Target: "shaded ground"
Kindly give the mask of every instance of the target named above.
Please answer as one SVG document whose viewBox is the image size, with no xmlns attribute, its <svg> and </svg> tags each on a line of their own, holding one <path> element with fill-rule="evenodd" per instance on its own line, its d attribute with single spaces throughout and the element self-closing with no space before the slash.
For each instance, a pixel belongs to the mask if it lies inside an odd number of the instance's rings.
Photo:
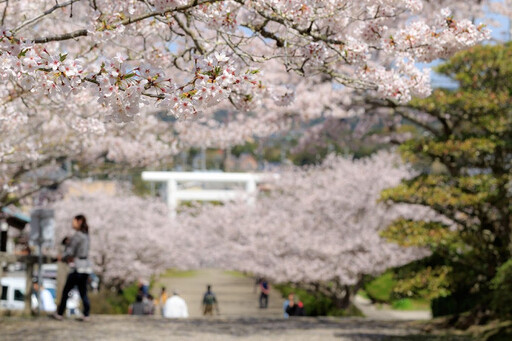
<svg viewBox="0 0 512 341">
<path fill-rule="evenodd" d="M 277 291 L 272 290 L 268 309 L 259 309 L 258 302 L 259 293 L 255 292 L 253 279 L 222 271 L 210 269 L 192 273 L 189 275 L 161 278 L 154 290 L 154 295 L 160 292 L 160 285 L 165 285 L 171 294 L 175 288 L 187 302 L 191 318 L 184 320 L 171 320 L 156 316 L 140 317 L 124 315 L 93 315 L 90 322 L 79 322 L 74 320 L 56 321 L 47 317 L 33 318 L 9 317 L 0 317 L 0 341 L 21 340 L 108 340 L 204 340 L 221 341 L 241 340 L 254 341 L 259 340 L 328 341 L 332 340 L 343 341 L 351 340 L 362 341 L 466 341 L 470 338 L 444 337 L 423 335 L 409 323 L 397 320 L 404 317 L 389 316 L 389 312 L 378 311 L 371 319 L 357 318 L 302 318 L 286 320 L 282 318 L 282 299 Z M 212 284 L 219 301 L 221 315 L 210 318 L 202 318 L 200 309 L 202 296 L 207 284 Z M 414 319 L 414 315 L 408 315 L 404 318 Z M 381 320 L 392 318 L 396 321 Z"/>
<path fill-rule="evenodd" d="M 404 322 L 379 321 L 356 318 L 333 319 L 327 318 L 302 318 L 286 320 L 279 318 L 205 318 L 181 320 L 170 320 L 156 316 L 150 317 L 94 315 L 89 322 L 67 321 L 55 321 L 45 317 L 29 319 L 17 318 L 0 318 L 0 337 L 1 341 L 20 340 L 118 340 L 240 340 L 275 340 L 312 341 L 319 340 L 326 341 L 333 340 L 342 341 L 351 340 L 364 341 L 389 340 L 410 341 L 442 341 L 453 340 L 462 341 L 471 339 L 456 337 L 420 336 L 419 332 Z"/>
</svg>

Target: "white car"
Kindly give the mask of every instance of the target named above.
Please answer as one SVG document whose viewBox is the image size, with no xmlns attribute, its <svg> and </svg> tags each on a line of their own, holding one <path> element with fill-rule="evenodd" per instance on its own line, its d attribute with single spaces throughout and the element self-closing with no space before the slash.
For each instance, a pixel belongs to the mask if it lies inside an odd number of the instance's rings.
<svg viewBox="0 0 512 341">
<path fill-rule="evenodd" d="M 0 280 L 1 289 L 0 304 L 0 309 L 5 310 L 23 310 L 25 305 L 24 302 L 25 297 L 26 281 L 25 277 L 2 277 Z M 48 289 L 55 299 L 56 282 L 55 280 L 47 279 L 43 279 L 43 286 Z"/>
<path fill-rule="evenodd" d="M 24 302 L 25 293 L 26 279 L 22 277 L 0 277 L 1 290 L 0 303 L 0 308 L 4 310 L 23 310 L 25 305 Z"/>
</svg>

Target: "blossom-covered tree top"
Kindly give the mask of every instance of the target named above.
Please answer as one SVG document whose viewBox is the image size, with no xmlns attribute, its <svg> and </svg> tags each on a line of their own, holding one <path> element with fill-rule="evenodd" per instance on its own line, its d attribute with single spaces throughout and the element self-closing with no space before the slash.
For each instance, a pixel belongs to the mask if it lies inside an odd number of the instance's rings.
<svg viewBox="0 0 512 341">
<path fill-rule="evenodd" d="M 90 97 L 92 106 L 106 117 L 121 122 L 131 120 L 143 105 L 157 103 L 167 111 L 179 117 L 194 115 L 226 99 L 239 109 L 250 109 L 258 106 L 262 98 L 271 97 L 279 105 L 288 104 L 293 97 L 293 89 L 276 89 L 274 80 L 263 73 L 265 63 L 275 60 L 287 70 L 306 76 L 321 75 L 346 86 L 374 91 L 380 96 L 406 102 L 412 95 L 426 96 L 430 91 L 428 72 L 418 70 L 414 62 L 428 62 L 440 57 L 445 57 L 487 38 L 488 31 L 468 20 L 454 17 L 444 5 L 458 6 L 456 1 L 442 1 L 435 5 L 431 1 L 409 0 L 318 1 L 252 0 L 97 0 L 37 1 L 22 0 L 3 4 L 0 38 L 0 75 L 4 82 L 0 90 L 3 106 L 33 100 L 66 104 L 72 106 L 75 97 Z M 0 120 L 11 120 L 12 111 L 1 110 Z"/>
<path fill-rule="evenodd" d="M 224 268 L 250 272 L 280 282 L 310 283 L 326 281 L 349 285 L 357 284 L 364 274 L 378 274 L 390 267 L 402 265 L 428 254 L 419 248 L 403 248 L 387 242 L 379 236 L 379 231 L 385 227 L 396 217 L 418 218 L 423 217 L 435 218 L 431 211 L 418 206 L 408 205 L 387 206 L 378 202 L 379 192 L 411 176 L 410 170 L 393 154 L 382 152 L 370 158 L 355 161 L 330 155 L 322 165 L 305 169 L 295 169 L 281 172 L 279 182 L 274 184 L 270 192 L 260 196 L 253 205 L 238 203 L 210 207 L 200 212 L 179 214 L 171 229 L 178 236 L 190 236 L 188 241 L 193 240 L 194 254 L 202 266 Z M 181 237 L 180 246 L 186 245 L 186 238 Z"/>
<path fill-rule="evenodd" d="M 95 272 L 107 286 L 118 286 L 135 280 L 139 277 L 148 278 L 171 267 L 194 268 L 193 251 L 185 252 L 176 241 L 176 237 L 169 228 L 170 222 L 165 204 L 155 200 L 145 199 L 126 193 L 120 193 L 113 196 L 103 192 L 99 191 L 91 193 L 83 193 L 78 196 L 69 196 L 53 205 L 56 215 L 57 241 L 74 233 L 71 227 L 71 221 L 76 214 L 83 214 L 87 217 L 90 228 L 90 256 Z M 80 190 L 73 182 L 67 185 L 80 194 Z"/>
</svg>

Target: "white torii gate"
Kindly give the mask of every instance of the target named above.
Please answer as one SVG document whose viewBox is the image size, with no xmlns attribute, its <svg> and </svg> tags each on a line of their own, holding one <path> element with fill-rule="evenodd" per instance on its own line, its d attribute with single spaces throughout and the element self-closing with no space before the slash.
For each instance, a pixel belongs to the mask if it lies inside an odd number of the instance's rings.
<svg viewBox="0 0 512 341">
<path fill-rule="evenodd" d="M 198 172 L 170 172 L 144 171 L 141 178 L 146 181 L 159 182 L 167 182 L 167 203 L 171 217 L 175 217 L 177 206 L 180 200 L 193 201 L 191 200 L 204 201 L 227 201 L 234 200 L 242 194 L 245 196 L 248 203 L 252 203 L 257 190 L 256 183 L 261 181 L 261 175 L 250 173 L 230 173 Z M 218 189 L 212 190 L 195 189 L 189 190 L 178 189 L 178 182 L 192 181 L 210 183 L 245 183 L 245 191 L 227 190 L 222 190 Z"/>
</svg>

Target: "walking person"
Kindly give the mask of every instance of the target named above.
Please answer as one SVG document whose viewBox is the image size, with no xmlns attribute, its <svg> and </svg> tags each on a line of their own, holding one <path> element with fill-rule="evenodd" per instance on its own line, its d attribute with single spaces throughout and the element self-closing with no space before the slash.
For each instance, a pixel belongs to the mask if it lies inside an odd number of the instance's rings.
<svg viewBox="0 0 512 341">
<path fill-rule="evenodd" d="M 175 290 L 172 297 L 168 298 L 165 304 L 164 309 L 163 316 L 167 318 L 187 318 L 189 317 L 187 304 L 184 299 L 180 297 Z"/>
<path fill-rule="evenodd" d="M 162 286 L 160 295 L 159 300 L 159 302 L 160 312 L 163 317 L 164 314 L 164 307 L 168 298 L 167 292 L 166 291 L 166 287 Z"/>
<path fill-rule="evenodd" d="M 260 288 L 261 292 L 259 300 L 260 308 L 262 308 L 266 309 L 268 306 L 268 298 L 270 291 L 270 286 L 266 279 L 262 279 L 260 284 Z"/>
<path fill-rule="evenodd" d="M 89 237 L 89 228 L 85 216 L 81 215 L 76 215 L 72 221 L 72 228 L 76 231 L 65 250 L 63 255 L 59 258 L 69 264 L 70 270 L 61 296 L 61 300 L 56 314 L 52 316 L 58 320 L 62 320 L 65 311 L 69 293 L 76 285 L 83 303 L 83 321 L 89 320 L 90 304 L 87 295 L 87 283 L 89 275 L 92 271 L 89 259 L 88 260 L 90 242 Z"/>
<path fill-rule="evenodd" d="M 203 315 L 213 315 L 213 312 L 214 306 L 218 316 L 220 314 L 217 301 L 216 296 L 211 290 L 211 285 L 207 285 L 207 290 L 203 297 L 202 306 L 203 304 Z"/>
</svg>

